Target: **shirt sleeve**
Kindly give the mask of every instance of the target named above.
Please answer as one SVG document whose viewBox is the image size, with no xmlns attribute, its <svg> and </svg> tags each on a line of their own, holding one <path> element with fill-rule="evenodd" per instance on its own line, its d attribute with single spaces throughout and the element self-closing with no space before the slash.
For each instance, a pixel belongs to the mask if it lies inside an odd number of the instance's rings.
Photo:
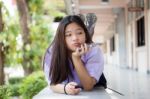
<svg viewBox="0 0 150 99">
<path fill-rule="evenodd" d="M 52 53 L 51 52 L 51 48 L 48 48 L 48 49 L 45 54 L 43 62 L 44 66 L 44 72 L 46 80 L 48 84 L 49 86 L 51 81 L 49 75 L 50 69 L 51 59 Z"/>
<path fill-rule="evenodd" d="M 90 75 L 90 76 L 95 78 L 97 82 L 99 81 L 100 77 L 101 76 L 104 69 L 104 58 L 100 48 L 99 47 L 96 47 L 92 48 L 89 52 L 86 57 L 87 57 L 86 61 L 87 60 L 85 64 L 87 70 Z"/>
</svg>

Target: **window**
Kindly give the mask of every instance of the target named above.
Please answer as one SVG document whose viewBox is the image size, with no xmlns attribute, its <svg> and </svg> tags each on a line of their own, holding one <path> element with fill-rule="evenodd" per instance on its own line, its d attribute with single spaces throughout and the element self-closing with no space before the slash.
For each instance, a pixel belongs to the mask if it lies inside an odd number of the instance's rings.
<svg viewBox="0 0 150 99">
<path fill-rule="evenodd" d="M 145 44 L 145 27 L 144 16 L 138 20 L 137 21 L 137 45 L 138 47 L 146 45 Z"/>
<path fill-rule="evenodd" d="M 110 41 L 110 50 L 111 52 L 115 51 L 115 40 L 114 36 L 113 36 Z"/>
</svg>

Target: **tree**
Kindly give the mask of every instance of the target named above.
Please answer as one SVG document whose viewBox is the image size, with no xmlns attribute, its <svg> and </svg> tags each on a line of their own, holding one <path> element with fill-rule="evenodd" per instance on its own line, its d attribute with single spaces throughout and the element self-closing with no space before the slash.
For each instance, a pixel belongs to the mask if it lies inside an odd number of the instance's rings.
<svg viewBox="0 0 150 99">
<path fill-rule="evenodd" d="M 28 52 L 28 45 L 29 47 L 31 42 L 30 41 L 30 37 L 28 25 L 28 20 L 29 22 L 28 17 L 28 8 L 25 0 L 17 0 L 17 6 L 19 13 L 20 19 L 20 23 L 22 34 L 23 46 L 22 51 L 23 49 L 23 60 L 22 64 L 25 72 L 25 75 L 27 75 L 31 73 L 33 71 L 31 67 L 30 68 L 30 63 L 31 61 L 29 56 L 27 55 L 26 54 L 27 50 Z"/>
<path fill-rule="evenodd" d="M 0 85 L 3 85 L 4 83 L 4 47 L 2 42 L 0 40 Z M 3 25 L 2 16 L 1 7 L 2 9 L 2 4 L 0 1 L 0 33 L 2 33 L 3 29 Z"/>
<path fill-rule="evenodd" d="M 5 55 L 5 62 L 5 66 L 10 67 L 10 66 L 14 67 L 18 66 L 22 66 L 25 72 L 25 75 L 27 75 L 33 71 L 35 71 L 41 69 L 42 67 L 41 65 L 43 56 L 46 49 L 50 43 L 52 38 L 53 29 L 51 27 L 51 23 L 53 22 L 53 18 L 57 16 L 61 16 L 66 15 L 54 8 L 59 8 L 54 6 L 53 2 L 48 2 L 44 0 L 16 0 L 16 2 L 18 9 L 14 9 L 15 13 L 15 17 L 10 15 L 9 11 L 5 5 L 1 6 L 3 7 L 2 15 L 3 19 L 3 23 L 5 23 L 5 24 L 4 28 L 2 23 L 1 21 L 0 23 L 0 27 L 3 27 L 3 30 L 1 34 L 0 32 L 0 41 L 2 41 L 4 46 L 5 46 L 5 50 L 2 55 Z M 0 67 L 0 76 L 2 76 L 1 74 L 2 69 Z M 3 61 L 4 63 L 4 56 L 2 56 Z M 20 12 L 17 15 L 16 12 Z"/>
<path fill-rule="evenodd" d="M 0 42 L 0 85 L 3 85 L 4 83 L 4 57 L 3 48 L 3 44 L 4 43 Z"/>
</svg>

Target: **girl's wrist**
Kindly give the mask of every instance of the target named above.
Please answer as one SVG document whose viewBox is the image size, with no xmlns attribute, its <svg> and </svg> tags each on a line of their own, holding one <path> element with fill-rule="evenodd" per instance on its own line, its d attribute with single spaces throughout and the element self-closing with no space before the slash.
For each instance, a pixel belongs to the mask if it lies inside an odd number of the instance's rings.
<svg viewBox="0 0 150 99">
<path fill-rule="evenodd" d="M 76 56 L 72 55 L 72 60 L 81 60 L 81 56 Z"/>
<path fill-rule="evenodd" d="M 64 93 L 67 95 L 68 94 L 66 90 L 66 85 L 68 84 L 65 84 L 64 87 Z"/>
</svg>

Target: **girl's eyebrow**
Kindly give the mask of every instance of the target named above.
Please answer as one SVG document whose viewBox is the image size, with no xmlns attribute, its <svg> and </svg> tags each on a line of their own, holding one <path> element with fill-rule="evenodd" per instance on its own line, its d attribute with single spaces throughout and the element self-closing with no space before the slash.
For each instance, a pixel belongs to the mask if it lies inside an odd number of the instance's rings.
<svg viewBox="0 0 150 99">
<path fill-rule="evenodd" d="M 81 30 L 84 30 L 82 28 L 78 28 L 73 31 Z M 73 32 L 70 30 L 68 31 L 64 32 L 67 33 Z"/>
<path fill-rule="evenodd" d="M 75 29 L 78 30 L 84 30 L 81 28 L 77 28 L 79 29 Z"/>
</svg>

